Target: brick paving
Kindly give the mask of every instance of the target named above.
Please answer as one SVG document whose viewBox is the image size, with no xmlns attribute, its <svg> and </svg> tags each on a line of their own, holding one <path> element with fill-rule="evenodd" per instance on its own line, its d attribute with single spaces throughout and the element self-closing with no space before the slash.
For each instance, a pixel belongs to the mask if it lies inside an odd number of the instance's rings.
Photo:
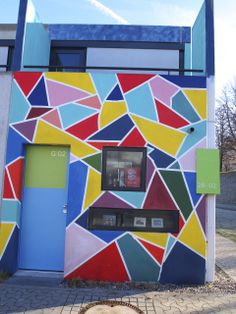
<svg viewBox="0 0 236 314">
<path fill-rule="evenodd" d="M 11 314 L 50 314 L 78 314 L 81 309 L 89 303 L 104 300 L 111 299 L 119 301 L 124 301 L 139 307 L 145 314 L 178 313 L 192 313 L 196 314 L 199 313 L 210 314 L 214 313 L 231 314 L 236 313 L 236 294 L 212 293 L 198 293 L 200 294 L 185 292 L 154 292 L 156 291 L 147 292 L 131 290 L 123 290 L 96 288 L 76 289 L 68 288 L 10 285 L 5 283 L 0 285 L 0 314 Z"/>
</svg>

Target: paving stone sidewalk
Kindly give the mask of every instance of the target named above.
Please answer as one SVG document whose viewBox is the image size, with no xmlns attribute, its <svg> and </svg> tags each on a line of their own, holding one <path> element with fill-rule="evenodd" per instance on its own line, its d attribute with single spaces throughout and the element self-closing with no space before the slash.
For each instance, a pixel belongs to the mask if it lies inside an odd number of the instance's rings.
<svg viewBox="0 0 236 314">
<path fill-rule="evenodd" d="M 78 288 L 76 289 L 59 286 L 60 278 L 54 278 L 49 280 L 48 278 L 38 278 L 37 280 L 33 278 L 14 277 L 8 281 L 0 284 L 0 314 L 78 314 L 82 308 L 89 303 L 104 300 L 111 299 L 128 302 L 139 307 L 146 314 L 158 314 L 165 313 L 169 314 L 174 313 L 195 314 L 199 313 L 208 314 L 216 313 L 223 314 L 236 314 L 236 291 L 229 294 L 225 291 L 210 291 L 206 293 L 197 288 L 182 290 L 177 289 L 173 291 L 164 290 L 160 292 L 156 291 L 128 290 L 116 289 L 115 286 L 111 288 Z M 217 235 L 216 240 L 217 264 L 229 275 L 236 280 L 236 244 L 229 240 Z"/>
</svg>

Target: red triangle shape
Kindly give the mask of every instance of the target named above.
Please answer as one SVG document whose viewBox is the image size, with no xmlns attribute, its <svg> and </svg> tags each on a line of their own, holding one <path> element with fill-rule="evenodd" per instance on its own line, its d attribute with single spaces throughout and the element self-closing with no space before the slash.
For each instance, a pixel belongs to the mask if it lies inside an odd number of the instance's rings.
<svg viewBox="0 0 236 314">
<path fill-rule="evenodd" d="M 184 127 L 190 123 L 178 115 L 172 110 L 168 107 L 162 104 L 162 103 L 155 99 L 155 102 L 157 110 L 160 123 L 176 128 Z"/>
<path fill-rule="evenodd" d="M 14 78 L 17 82 L 23 92 L 25 96 L 28 96 L 30 92 L 33 88 L 41 76 L 42 74 L 42 72 L 15 72 L 14 74 Z"/>
<path fill-rule="evenodd" d="M 117 74 L 121 87 L 124 93 L 128 92 L 129 91 L 147 81 L 154 77 L 156 75 L 146 74 Z"/>
<path fill-rule="evenodd" d="M 152 182 L 145 200 L 144 207 L 146 209 L 158 209 L 173 210 L 177 210 L 176 206 L 173 201 L 161 179 L 158 173 L 156 173 L 154 177 Z"/>
<path fill-rule="evenodd" d="M 20 158 L 10 165 L 8 167 L 9 172 L 16 196 L 18 200 L 21 200 L 22 192 L 22 181 L 23 171 L 24 159 L 22 158 Z"/>
<path fill-rule="evenodd" d="M 10 182 L 8 174 L 5 169 L 4 182 L 4 187 L 3 198 L 6 199 L 14 199 L 14 197 L 11 185 L 10 186 Z"/>
<path fill-rule="evenodd" d="M 182 229 L 185 224 L 185 223 L 184 219 L 183 219 L 181 214 L 179 212 L 179 232 L 177 233 L 172 233 L 173 236 L 177 237 L 179 233 L 180 233 Z"/>
<path fill-rule="evenodd" d="M 112 243 L 112 244 L 108 246 L 86 262 L 81 266 L 67 276 L 66 275 L 66 279 L 72 279 L 79 278 L 83 280 L 96 280 L 101 281 L 120 282 L 124 282 L 129 281 L 129 278 L 117 247 L 116 243 Z"/>
<path fill-rule="evenodd" d="M 98 114 L 96 114 L 79 123 L 75 125 L 74 125 L 66 130 L 69 133 L 83 140 L 87 138 L 98 130 Z"/>
<path fill-rule="evenodd" d="M 46 108 L 34 107 L 36 108 L 31 108 L 31 109 L 27 117 L 27 119 L 30 119 L 38 117 L 49 111 L 53 109 L 54 108 Z"/>
<path fill-rule="evenodd" d="M 87 143 L 96 148 L 100 150 L 102 150 L 103 147 L 108 146 L 118 146 L 119 142 L 102 142 L 88 141 Z"/>
<path fill-rule="evenodd" d="M 144 147 L 146 143 L 146 142 L 143 137 L 140 133 L 137 128 L 134 128 L 124 140 L 121 144 L 120 146 L 125 146 L 140 147 Z"/>
<path fill-rule="evenodd" d="M 143 240 L 139 239 L 139 240 L 142 244 L 148 251 L 158 262 L 161 266 L 163 258 L 164 254 L 164 249 L 158 247 L 147 242 Z"/>
</svg>

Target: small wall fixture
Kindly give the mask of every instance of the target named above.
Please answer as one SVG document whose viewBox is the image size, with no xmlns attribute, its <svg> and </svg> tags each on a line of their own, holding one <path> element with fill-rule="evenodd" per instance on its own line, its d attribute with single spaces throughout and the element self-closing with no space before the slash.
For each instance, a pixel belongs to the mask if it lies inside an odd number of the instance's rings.
<svg viewBox="0 0 236 314">
<path fill-rule="evenodd" d="M 192 133 L 196 130 L 195 129 L 194 127 L 190 127 L 187 131 L 190 135 Z"/>
</svg>

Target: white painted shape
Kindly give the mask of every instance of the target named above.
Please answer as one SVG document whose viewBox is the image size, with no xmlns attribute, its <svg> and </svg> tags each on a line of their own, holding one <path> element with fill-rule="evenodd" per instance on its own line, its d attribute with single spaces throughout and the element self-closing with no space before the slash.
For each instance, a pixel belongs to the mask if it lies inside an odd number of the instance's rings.
<svg viewBox="0 0 236 314">
<path fill-rule="evenodd" d="M 74 223 L 66 230 L 65 251 L 65 267 L 64 271 L 66 275 L 67 274 L 74 270 L 79 265 L 95 254 L 106 246 L 106 243 L 96 237 L 91 233 Z"/>
<path fill-rule="evenodd" d="M 215 195 L 207 195 L 206 222 L 206 234 L 208 246 L 207 249 L 206 272 L 206 282 L 210 282 L 214 281 L 215 275 L 215 232 L 216 228 L 215 224 L 216 212 L 215 207 L 216 209 L 216 199 Z M 208 138 L 208 148 L 215 148 L 215 89 L 215 78 L 216 77 L 212 76 L 207 79 L 208 101 L 208 122 L 207 126 Z"/>
<path fill-rule="evenodd" d="M 137 49 L 115 48 L 87 48 L 87 66 L 88 66 L 127 67 L 152 68 L 167 68 L 174 69 L 179 68 L 179 50 L 168 50 L 146 49 Z"/>
</svg>

